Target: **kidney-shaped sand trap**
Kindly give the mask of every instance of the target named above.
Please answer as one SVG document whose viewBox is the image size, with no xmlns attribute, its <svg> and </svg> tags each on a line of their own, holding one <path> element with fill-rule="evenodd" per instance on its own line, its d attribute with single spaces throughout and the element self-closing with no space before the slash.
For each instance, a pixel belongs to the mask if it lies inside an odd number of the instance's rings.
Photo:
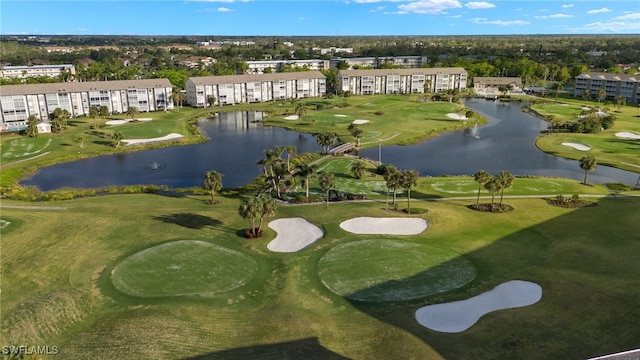
<svg viewBox="0 0 640 360">
<path fill-rule="evenodd" d="M 584 144 L 567 142 L 564 142 L 560 145 L 571 147 L 577 150 L 584 151 L 588 151 L 592 148 L 589 146 Z"/>
<path fill-rule="evenodd" d="M 423 326 L 436 331 L 450 333 L 457 333 L 465 331 L 477 322 L 483 315 L 498 310 L 528 306 L 536 303 L 542 298 L 542 288 L 537 284 L 531 282 L 519 280 L 513 280 L 501 284 L 489 291 L 465 300 L 448 303 L 425 306 L 417 310 L 415 314 L 416 320 Z"/>
<path fill-rule="evenodd" d="M 343 230 L 357 234 L 373 234 L 396 235 L 413 235 L 418 234 L 427 229 L 428 223 L 425 219 L 417 218 L 385 218 L 363 217 L 358 217 L 343 222 L 339 225 Z"/>
<path fill-rule="evenodd" d="M 616 137 L 626 139 L 632 139 L 636 140 L 640 139 L 640 134 L 638 134 L 630 132 L 619 132 L 615 134 Z"/>
<path fill-rule="evenodd" d="M 270 228 L 277 232 L 277 236 L 267 246 L 269 250 L 276 252 L 284 252 L 286 253 L 299 251 L 313 243 L 324 235 L 321 229 L 302 218 L 286 218 L 272 221 L 268 224 Z"/>
</svg>

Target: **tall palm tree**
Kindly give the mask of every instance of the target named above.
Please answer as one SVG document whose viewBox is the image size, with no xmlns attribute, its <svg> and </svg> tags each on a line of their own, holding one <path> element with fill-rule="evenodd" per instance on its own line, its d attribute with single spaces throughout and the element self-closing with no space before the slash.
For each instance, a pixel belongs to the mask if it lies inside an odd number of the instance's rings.
<svg viewBox="0 0 640 360">
<path fill-rule="evenodd" d="M 604 89 L 600 89 L 597 94 L 598 99 L 598 103 L 606 98 L 606 90 Z"/>
<path fill-rule="evenodd" d="M 316 135 L 317 144 L 321 146 L 322 146 L 324 154 L 328 154 L 329 150 L 329 149 L 337 140 L 337 136 L 335 133 L 329 132 L 323 132 L 325 133 L 320 133 Z"/>
<path fill-rule="evenodd" d="M 309 196 L 309 180 L 316 176 L 317 171 L 318 167 L 316 164 L 310 164 L 303 163 L 296 165 L 296 175 L 302 178 L 305 184 L 306 191 L 305 195 L 307 199 Z"/>
<path fill-rule="evenodd" d="M 474 180 L 479 184 L 477 198 L 476 204 L 476 208 L 478 208 L 479 204 L 479 200 L 481 188 L 483 186 L 491 179 L 491 175 L 487 172 L 484 170 L 480 170 L 474 174 Z"/>
<path fill-rule="evenodd" d="M 587 156 L 583 157 L 579 160 L 579 164 L 580 168 L 584 170 L 585 172 L 583 183 L 583 184 L 587 185 L 587 175 L 589 171 L 592 171 L 596 169 L 597 163 L 595 157 L 590 155 L 591 156 Z"/>
<path fill-rule="evenodd" d="M 385 178 L 387 189 L 388 189 L 387 196 L 387 205 L 388 203 L 389 189 L 393 189 L 393 198 L 392 205 L 396 206 L 396 197 L 397 189 L 400 185 L 400 181 L 401 173 L 398 169 L 393 166 L 386 166 L 383 175 L 384 180 Z"/>
<path fill-rule="evenodd" d="M 216 171 L 211 170 L 206 173 L 204 179 L 203 184 L 203 188 L 210 191 L 211 199 L 210 204 L 216 204 L 215 197 L 215 192 L 220 190 L 222 188 L 223 184 L 222 180 L 223 174 Z"/>
<path fill-rule="evenodd" d="M 260 194 L 262 195 L 257 196 L 258 213 L 259 217 L 258 234 L 262 233 L 262 227 L 264 218 L 269 217 L 275 216 L 277 211 L 277 207 L 276 200 L 273 198 L 264 194 Z"/>
<path fill-rule="evenodd" d="M 258 201 L 256 197 L 250 197 L 242 200 L 237 211 L 242 218 L 250 221 L 250 226 L 249 233 L 254 236 L 258 235 L 257 234 L 257 229 L 255 226 L 255 220 L 259 218 L 259 206 Z"/>
<path fill-rule="evenodd" d="M 323 173 L 320 179 L 319 184 L 320 182 L 320 186 L 325 192 L 326 190 L 326 208 L 328 208 L 329 199 L 330 195 L 330 191 L 335 188 L 336 185 L 334 175 L 333 173 Z"/>
<path fill-rule="evenodd" d="M 502 206 L 503 202 L 503 198 L 504 190 L 507 189 L 511 188 L 515 179 L 515 177 L 507 171 L 501 171 L 498 175 L 499 186 L 501 194 L 500 197 L 500 206 Z"/>
<path fill-rule="evenodd" d="M 411 189 L 417 185 L 417 181 L 419 177 L 418 171 L 414 170 L 406 170 L 401 172 L 400 179 L 400 184 L 403 188 L 407 190 L 407 213 L 410 213 L 410 205 Z"/>
<path fill-rule="evenodd" d="M 494 205 L 495 193 L 499 191 L 500 184 L 498 178 L 494 175 L 489 181 L 484 184 L 485 189 L 489 191 L 492 197 L 491 202 L 491 208 L 493 209 Z"/>
<path fill-rule="evenodd" d="M 351 171 L 355 178 L 360 179 L 363 177 L 365 169 L 366 169 L 364 165 L 361 161 L 360 161 L 355 160 L 352 164 L 350 168 Z"/>
<path fill-rule="evenodd" d="M 89 110 L 89 115 L 93 120 L 93 126 L 95 129 L 97 125 L 96 123 L 96 119 L 99 115 L 99 108 L 96 106 L 91 106 Z"/>
<path fill-rule="evenodd" d="M 34 115 L 30 115 L 27 121 L 26 135 L 30 137 L 38 137 L 38 131 L 37 126 L 40 121 L 38 117 Z"/>
<path fill-rule="evenodd" d="M 360 137 L 362 136 L 363 132 L 357 125 L 352 123 L 347 127 L 347 131 L 356 139 L 356 143 L 359 148 L 360 145 Z"/>
<path fill-rule="evenodd" d="M 291 172 L 290 167 L 290 159 L 291 157 L 296 155 L 297 151 L 295 145 L 287 145 L 285 148 L 285 149 L 287 153 L 287 171 Z"/>
</svg>

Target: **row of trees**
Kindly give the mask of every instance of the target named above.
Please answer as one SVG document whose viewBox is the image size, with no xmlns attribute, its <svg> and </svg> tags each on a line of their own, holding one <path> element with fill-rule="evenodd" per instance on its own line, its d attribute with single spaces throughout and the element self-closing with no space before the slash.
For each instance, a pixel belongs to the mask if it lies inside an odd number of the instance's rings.
<svg viewBox="0 0 640 360">
<path fill-rule="evenodd" d="M 474 180 L 479 184 L 478 191 L 477 200 L 475 205 L 475 209 L 480 209 L 479 201 L 481 188 L 484 187 L 492 196 L 490 207 L 492 211 L 494 210 L 503 209 L 503 200 L 504 190 L 509 189 L 513 184 L 515 177 L 507 171 L 502 171 L 498 174 L 493 176 L 484 170 L 480 170 L 474 174 Z M 496 208 L 495 199 L 495 195 L 499 192 L 500 194 L 500 201 Z"/>
</svg>

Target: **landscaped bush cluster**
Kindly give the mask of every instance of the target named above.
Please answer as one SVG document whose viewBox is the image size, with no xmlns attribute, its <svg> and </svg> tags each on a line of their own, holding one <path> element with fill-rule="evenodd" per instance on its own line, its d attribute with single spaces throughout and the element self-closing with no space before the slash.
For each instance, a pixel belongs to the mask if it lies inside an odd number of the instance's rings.
<svg viewBox="0 0 640 360">
<path fill-rule="evenodd" d="M 22 187 L 6 188 L 0 189 L 0 198 L 24 201 L 58 201 L 69 200 L 86 197 L 94 196 L 102 194 L 122 194 L 145 193 L 155 193 L 168 190 L 167 186 L 153 185 L 133 185 L 129 186 L 119 186 L 100 189 L 61 189 L 44 192 L 32 187 Z"/>
<path fill-rule="evenodd" d="M 579 133 L 597 133 L 603 130 L 610 129 L 615 124 L 615 117 L 612 115 L 601 115 L 594 109 L 582 111 L 577 120 L 567 124 L 567 127 L 570 132 Z"/>
</svg>

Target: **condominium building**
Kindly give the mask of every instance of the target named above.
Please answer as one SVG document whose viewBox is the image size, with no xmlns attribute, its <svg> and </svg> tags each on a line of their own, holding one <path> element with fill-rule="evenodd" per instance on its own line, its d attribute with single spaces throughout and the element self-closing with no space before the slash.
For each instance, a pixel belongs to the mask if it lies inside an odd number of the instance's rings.
<svg viewBox="0 0 640 360">
<path fill-rule="evenodd" d="M 522 79 L 519 77 L 473 77 L 473 89 L 475 94 L 485 96 L 495 96 L 503 94 L 523 94 L 524 92 L 522 88 Z"/>
<path fill-rule="evenodd" d="M 208 107 L 211 100 L 216 105 L 262 102 L 295 98 L 296 99 L 322 96 L 326 94 L 326 78 L 321 72 L 317 71 L 261 74 L 194 77 L 189 78 L 185 84 L 187 103 L 194 107 Z"/>
<path fill-rule="evenodd" d="M 407 68 L 418 68 L 428 64 L 428 57 L 424 56 L 396 56 L 394 57 L 366 57 L 344 58 L 335 58 L 330 60 L 330 68 L 337 68 L 339 62 L 344 62 L 349 66 L 349 70 L 355 67 L 363 67 L 378 68 L 386 63 L 391 63 L 394 67 Z"/>
<path fill-rule="evenodd" d="M 68 64 L 62 64 L 60 65 L 46 65 L 24 66 L 4 66 L 0 68 L 0 77 L 5 78 L 21 78 L 45 76 L 50 77 L 57 77 L 66 72 L 75 77 L 76 71 L 74 65 Z"/>
<path fill-rule="evenodd" d="M 585 91 L 589 91 L 590 97 L 594 99 L 598 97 L 598 92 L 605 89 L 605 100 L 614 100 L 621 96 L 625 98 L 628 103 L 640 103 L 640 75 L 630 75 L 609 73 L 597 72 L 587 72 L 579 75 L 575 78 L 574 96 L 578 97 L 582 97 Z"/>
<path fill-rule="evenodd" d="M 16 131 L 26 128 L 27 119 L 32 115 L 46 121 L 56 108 L 67 110 L 72 117 L 89 114 L 90 106 L 106 106 L 110 113 L 123 113 L 133 106 L 139 111 L 144 112 L 173 109 L 172 86 L 168 79 L 145 79 L 143 80 L 129 80 L 85 82 L 30 84 L 0 86 L 0 111 L 2 115 L 2 121 L 0 125 L 0 131 Z"/>
<path fill-rule="evenodd" d="M 348 91 L 355 95 L 384 94 L 394 94 L 434 92 L 439 92 L 449 90 L 466 90 L 467 80 L 467 73 L 463 68 L 457 67 L 452 68 L 427 68 L 405 69 L 381 69 L 359 70 L 341 70 L 338 74 L 338 80 L 340 88 L 343 92 Z"/>
<path fill-rule="evenodd" d="M 321 70 L 328 70 L 330 66 L 329 60 L 311 59 L 313 60 L 279 60 L 257 61 L 247 61 L 246 64 L 248 65 L 247 74 L 263 74 L 267 68 L 269 73 L 269 71 L 273 73 L 277 72 L 286 66 L 290 66 L 293 68 L 306 68 L 306 70 L 318 71 Z"/>
</svg>

